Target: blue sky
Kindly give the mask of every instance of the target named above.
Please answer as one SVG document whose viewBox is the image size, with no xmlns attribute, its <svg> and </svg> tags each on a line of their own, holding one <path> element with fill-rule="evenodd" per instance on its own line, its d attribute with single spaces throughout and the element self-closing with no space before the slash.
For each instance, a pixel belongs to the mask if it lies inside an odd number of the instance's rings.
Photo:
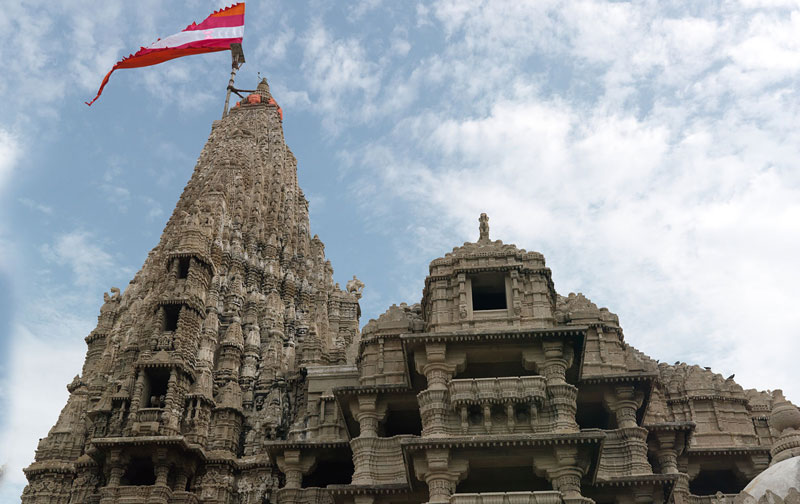
<svg viewBox="0 0 800 504">
<path fill-rule="evenodd" d="M 285 113 L 285 139 L 298 158 L 300 183 L 310 201 L 312 233 L 320 234 L 341 284 L 355 274 L 365 282 L 362 323 L 398 302 L 419 302 L 428 262 L 465 241 L 476 239 L 478 213 L 488 212 L 493 237 L 544 253 L 559 293 L 580 292 L 619 315 L 628 342 L 655 358 L 710 366 L 746 387 L 783 388 L 791 400 L 800 401 L 795 367 L 799 353 L 800 243 L 800 1 L 748 0 L 718 2 L 476 1 L 368 2 L 247 2 L 244 49 L 247 60 L 236 81 L 241 88 L 254 86 L 261 71 Z M 87 335 L 94 325 L 104 291 L 126 285 L 157 241 L 223 104 L 230 63 L 226 53 L 189 57 L 148 68 L 116 71 L 99 102 L 86 108 L 106 71 L 122 56 L 205 17 L 224 2 L 30 1 L 0 8 L 0 312 L 0 465 L 7 464 L 0 500 L 13 502 L 25 483 L 20 469 L 31 461 L 36 442 L 54 423 L 67 396 L 65 386 L 81 368 Z"/>
</svg>

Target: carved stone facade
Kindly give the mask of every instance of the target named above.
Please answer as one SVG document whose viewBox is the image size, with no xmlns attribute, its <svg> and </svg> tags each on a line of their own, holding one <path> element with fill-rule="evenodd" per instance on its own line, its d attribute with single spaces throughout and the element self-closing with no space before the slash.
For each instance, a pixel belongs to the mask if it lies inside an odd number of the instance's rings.
<svg viewBox="0 0 800 504">
<path fill-rule="evenodd" d="M 488 216 L 480 215 L 478 238 L 431 262 L 420 304 L 393 306 L 359 331 L 359 300 L 365 285 L 355 277 L 342 289 L 334 283 L 322 242 L 309 234 L 308 204 L 297 184 L 296 160 L 284 143 L 280 111 L 263 80 L 257 91 L 214 125 L 209 139 L 159 243 L 124 292 L 112 288 L 100 310 L 97 327 L 86 339 L 88 348 L 83 371 L 68 386 L 70 397 L 55 426 L 39 445 L 22 499 L 24 504 L 56 503 L 353 504 L 416 503 L 485 504 L 798 502 L 798 492 L 769 485 L 800 466 L 800 412 L 780 394 L 747 390 L 703 367 L 656 362 L 626 344 L 617 316 L 579 294 L 558 295 L 542 255 L 491 239 Z"/>
</svg>

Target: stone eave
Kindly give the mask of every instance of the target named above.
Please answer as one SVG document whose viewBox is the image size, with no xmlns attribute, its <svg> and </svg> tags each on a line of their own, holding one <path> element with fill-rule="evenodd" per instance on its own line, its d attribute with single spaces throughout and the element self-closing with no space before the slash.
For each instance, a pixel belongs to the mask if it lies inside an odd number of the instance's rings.
<svg viewBox="0 0 800 504">
<path fill-rule="evenodd" d="M 577 340 L 574 362 L 568 370 L 576 369 L 576 381 L 582 380 L 583 362 L 583 356 L 585 352 L 586 340 L 585 336 L 588 326 L 574 326 L 566 327 L 562 326 L 553 328 L 524 328 L 457 331 L 442 332 L 409 333 L 401 335 L 401 339 L 406 355 L 413 345 L 428 343 L 470 343 L 474 342 L 487 344 L 491 344 L 499 341 L 539 339 L 549 337 L 571 337 Z"/>
<path fill-rule="evenodd" d="M 747 447 L 700 447 L 688 448 L 685 453 L 689 456 L 702 456 L 731 455 L 745 455 L 770 454 L 770 447 L 760 446 L 749 446 Z"/>
<path fill-rule="evenodd" d="M 410 385 L 402 384 L 378 384 L 376 385 L 370 385 L 346 386 L 336 387 L 332 389 L 333 395 L 342 418 L 345 420 L 345 426 L 349 439 L 354 438 L 350 423 L 347 419 L 349 414 L 350 419 L 354 418 L 350 411 L 350 405 L 345 399 L 351 397 L 362 395 L 370 394 L 394 396 L 408 394 L 412 394 L 416 399 L 416 393 Z"/>
<path fill-rule="evenodd" d="M 281 453 L 287 450 L 297 450 L 309 452 L 315 452 L 331 450 L 339 450 L 343 449 L 350 451 L 351 449 L 349 441 L 278 441 L 268 442 L 264 444 L 265 447 L 271 460 L 276 460 Z"/>
<path fill-rule="evenodd" d="M 191 443 L 187 443 L 183 436 L 125 436 L 121 437 L 117 437 L 95 438 L 91 440 L 92 445 L 99 448 L 109 448 L 117 446 L 145 446 L 149 445 L 166 446 L 175 446 L 186 452 L 189 452 L 199 456 L 204 461 L 208 460 L 205 451 L 198 445 Z"/>
<path fill-rule="evenodd" d="M 674 484 L 680 478 L 680 474 L 647 474 L 643 475 L 621 476 L 607 479 L 597 479 L 593 486 L 598 487 L 617 487 L 640 486 L 656 483 Z"/>
<path fill-rule="evenodd" d="M 189 250 L 178 249 L 167 252 L 165 262 L 168 262 L 174 258 L 187 257 L 192 257 L 199 260 L 206 266 L 208 267 L 212 275 L 216 274 L 217 272 L 216 268 L 210 256 L 205 253 Z"/>
<path fill-rule="evenodd" d="M 405 384 L 377 384 L 375 385 L 341 386 L 332 388 L 333 395 L 338 398 L 339 397 L 355 396 L 367 394 L 399 394 L 413 392 L 413 389 L 409 386 Z"/>
<path fill-rule="evenodd" d="M 479 330 L 444 332 L 408 333 L 400 335 L 402 340 L 409 343 L 448 342 L 470 342 L 474 341 L 491 342 L 498 340 L 506 340 L 540 338 L 551 336 L 559 337 L 570 336 L 583 337 L 589 326 L 574 326 L 572 327 L 513 329 L 485 330 Z"/>
<path fill-rule="evenodd" d="M 436 438 L 424 437 L 404 439 L 400 441 L 407 474 L 407 481 L 411 482 L 413 489 L 411 452 L 427 449 L 478 448 L 508 448 L 564 445 L 568 444 L 589 445 L 593 448 L 590 458 L 590 466 L 586 474 L 592 485 L 596 480 L 600 456 L 606 435 L 599 429 L 588 429 L 577 433 L 525 434 L 513 434 L 509 435 L 458 437 Z"/>
<path fill-rule="evenodd" d="M 659 376 L 657 372 L 629 372 L 631 373 L 618 374 L 600 375 L 582 376 L 579 383 L 584 384 L 615 383 L 622 382 L 651 382 L 656 380 Z"/>
<path fill-rule="evenodd" d="M 733 402 L 737 402 L 745 404 L 749 403 L 749 399 L 745 397 L 735 397 L 719 394 L 690 394 L 679 397 L 666 399 L 667 404 L 685 403 L 696 400 L 713 400 Z"/>
<path fill-rule="evenodd" d="M 101 338 L 105 338 L 109 335 L 108 334 L 107 332 L 94 330 L 88 334 L 84 339 L 84 341 L 88 344 L 86 345 L 90 344 L 96 340 Z"/>
<path fill-rule="evenodd" d="M 640 384 L 645 387 L 643 403 L 637 410 L 637 423 L 641 424 L 646 417 L 649 406 L 653 388 L 659 376 L 657 372 L 633 372 L 629 373 L 621 373 L 605 375 L 593 375 L 589 377 L 585 377 L 581 374 L 579 377 L 579 384 L 623 383 L 629 383 Z"/>
<path fill-rule="evenodd" d="M 685 431 L 689 432 L 693 431 L 696 427 L 696 423 L 691 421 L 686 422 L 665 422 L 642 425 L 649 431 Z"/>
<path fill-rule="evenodd" d="M 38 474 L 47 473 L 51 473 L 70 474 L 75 473 L 75 463 L 62 461 L 44 460 L 46 461 L 36 461 L 26 468 L 23 469 L 24 474 L 28 477 Z"/>
<path fill-rule="evenodd" d="M 624 476 L 607 479 L 596 479 L 592 487 L 601 488 L 628 487 L 634 487 L 657 484 L 656 485 L 660 484 L 664 490 L 665 502 L 671 502 L 675 484 L 681 476 L 680 474 L 653 474 L 649 475 L 644 475 Z"/>
<path fill-rule="evenodd" d="M 409 492 L 413 489 L 409 483 L 401 484 L 380 484 L 358 485 L 330 485 L 325 488 L 333 495 L 394 495 Z"/>
<path fill-rule="evenodd" d="M 577 433 L 525 434 L 470 436 L 455 436 L 438 438 L 428 437 L 419 437 L 400 440 L 404 450 L 415 451 L 422 449 L 451 448 L 470 448 L 475 447 L 482 448 L 528 446 L 545 446 L 565 444 L 601 444 L 606 436 L 600 429 L 588 429 Z"/>
</svg>

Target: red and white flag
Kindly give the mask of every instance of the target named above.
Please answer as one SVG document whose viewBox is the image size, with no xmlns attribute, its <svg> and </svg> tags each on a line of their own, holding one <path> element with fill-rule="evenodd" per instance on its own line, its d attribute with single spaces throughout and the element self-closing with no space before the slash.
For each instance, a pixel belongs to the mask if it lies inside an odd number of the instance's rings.
<svg viewBox="0 0 800 504">
<path fill-rule="evenodd" d="M 113 72 L 120 68 L 134 68 L 155 65 L 171 59 L 189 55 L 229 50 L 231 44 L 243 42 L 245 3 L 241 2 L 215 12 L 199 24 L 193 23 L 180 32 L 162 39 L 147 47 L 143 47 L 137 52 L 117 62 L 104 78 L 95 99 L 85 103 L 90 106 L 98 99 Z"/>
</svg>

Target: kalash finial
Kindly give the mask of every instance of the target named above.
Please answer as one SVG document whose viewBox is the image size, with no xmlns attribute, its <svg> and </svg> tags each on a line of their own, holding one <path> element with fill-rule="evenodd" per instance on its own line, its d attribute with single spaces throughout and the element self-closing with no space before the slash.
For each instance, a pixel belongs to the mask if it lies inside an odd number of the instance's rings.
<svg viewBox="0 0 800 504">
<path fill-rule="evenodd" d="M 266 103 L 270 100 L 271 96 L 269 85 L 266 78 L 264 76 L 257 85 L 256 92 L 262 96 L 262 103 Z"/>
<path fill-rule="evenodd" d="M 488 223 L 489 219 L 486 213 L 481 213 L 479 219 L 479 231 L 480 235 L 479 238 L 478 243 L 490 243 L 489 232 L 489 225 Z"/>
</svg>

